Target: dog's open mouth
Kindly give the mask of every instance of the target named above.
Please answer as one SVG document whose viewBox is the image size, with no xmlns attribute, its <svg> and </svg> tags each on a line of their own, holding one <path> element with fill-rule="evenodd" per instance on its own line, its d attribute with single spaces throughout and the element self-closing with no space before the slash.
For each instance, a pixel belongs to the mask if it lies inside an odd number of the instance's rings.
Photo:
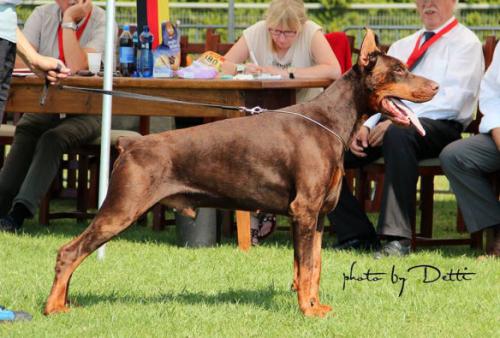
<svg viewBox="0 0 500 338">
<path fill-rule="evenodd" d="M 412 110 L 405 104 L 399 99 L 394 97 L 386 97 L 382 100 L 381 104 L 384 110 L 385 110 L 391 114 L 391 119 L 395 122 L 403 125 L 407 125 L 411 122 L 417 130 L 420 135 L 425 136 L 426 133 L 418 118 Z"/>
</svg>

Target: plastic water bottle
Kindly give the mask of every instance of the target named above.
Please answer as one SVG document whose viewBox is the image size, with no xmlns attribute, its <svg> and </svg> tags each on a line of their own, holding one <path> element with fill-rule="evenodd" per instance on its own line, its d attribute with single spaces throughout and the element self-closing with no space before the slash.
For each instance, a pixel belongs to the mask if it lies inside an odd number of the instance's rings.
<svg viewBox="0 0 500 338">
<path fill-rule="evenodd" d="M 138 69 L 137 71 L 138 65 L 138 61 L 137 57 L 138 51 L 138 34 L 137 30 L 135 30 L 132 36 L 133 46 L 133 56 L 135 68 L 134 66 L 134 72 L 132 75 L 132 77 L 138 77 Z"/>
<path fill-rule="evenodd" d="M 149 26 L 145 25 L 142 32 L 139 36 L 138 55 L 138 70 L 139 76 L 144 77 L 152 77 L 153 73 L 153 58 L 152 47 L 153 37 L 149 30 Z"/>
<path fill-rule="evenodd" d="M 120 62 L 119 68 L 121 75 L 125 77 L 131 77 L 135 70 L 134 53 L 133 40 L 128 25 L 124 25 L 123 30 L 119 38 L 119 64 Z"/>
</svg>

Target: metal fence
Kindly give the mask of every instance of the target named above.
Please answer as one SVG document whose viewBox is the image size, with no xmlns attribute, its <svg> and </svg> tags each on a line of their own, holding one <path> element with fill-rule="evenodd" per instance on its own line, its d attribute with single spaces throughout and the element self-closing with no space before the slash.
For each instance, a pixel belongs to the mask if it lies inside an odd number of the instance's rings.
<svg viewBox="0 0 500 338">
<path fill-rule="evenodd" d="M 325 31 L 343 30 L 355 36 L 357 42 L 364 26 L 369 26 L 378 32 L 382 43 L 387 44 L 418 29 L 420 25 L 419 19 L 415 12 L 415 6 L 413 2 L 404 4 L 351 4 L 346 7 L 324 6 L 318 3 L 307 3 L 308 15 L 315 21 L 321 24 Z M 190 41 L 197 42 L 204 41 L 205 32 L 207 27 L 217 28 L 223 40 L 231 42 L 238 37 L 245 28 L 262 19 L 268 4 L 262 3 L 237 3 L 230 0 L 226 3 L 177 3 L 173 2 L 169 3 L 171 19 L 180 23 L 182 34 L 189 36 Z M 459 4 L 456 15 L 462 23 L 466 24 L 476 32 L 481 39 L 488 35 L 497 35 L 500 30 L 500 4 Z M 136 2 L 116 2 L 116 21 L 120 24 L 136 23 Z M 45 3 L 51 3 L 53 0 L 24 0 L 21 7 L 18 11 L 21 21 L 25 20 L 35 6 Z M 97 5 L 105 7 L 106 3 L 102 1 L 93 1 Z"/>
<path fill-rule="evenodd" d="M 411 34 L 422 27 L 421 26 L 415 25 L 370 25 L 369 27 L 377 34 L 382 44 L 389 44 Z M 500 26 L 468 26 L 480 39 L 482 41 L 488 36 L 500 36 Z M 364 34 L 365 26 L 353 25 L 355 26 L 347 26 L 342 29 L 347 34 L 355 37 L 355 41 L 360 42 Z"/>
</svg>

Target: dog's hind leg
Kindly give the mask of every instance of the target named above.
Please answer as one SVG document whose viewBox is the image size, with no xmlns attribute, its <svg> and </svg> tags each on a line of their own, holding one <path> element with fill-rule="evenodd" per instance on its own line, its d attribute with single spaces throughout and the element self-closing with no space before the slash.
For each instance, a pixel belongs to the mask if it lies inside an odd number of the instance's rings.
<svg viewBox="0 0 500 338">
<path fill-rule="evenodd" d="M 293 218 L 294 246 L 294 255 L 297 267 L 297 277 L 293 277 L 297 282 L 297 290 L 299 306 L 304 315 L 309 316 L 325 316 L 332 308 L 320 304 L 317 290 L 318 286 L 312 286 L 317 282 L 319 285 L 320 261 L 318 265 L 318 260 L 321 248 L 321 231 L 318 236 L 317 226 L 319 211 L 322 200 L 313 201 L 309 198 L 301 198 L 299 194 L 291 204 L 290 209 Z M 313 207 L 317 204 L 317 208 Z"/>
<path fill-rule="evenodd" d="M 99 247 L 124 230 L 129 226 L 144 212 L 161 198 L 155 193 L 151 193 L 144 183 L 148 173 L 130 170 L 128 175 L 122 177 L 123 172 L 114 173 L 108 194 L 104 203 L 95 218 L 86 230 L 78 237 L 61 247 L 58 253 L 55 269 L 55 276 L 52 288 L 45 307 L 44 314 L 49 314 L 69 311 L 67 305 L 69 284 L 72 274 L 82 261 Z"/>
</svg>

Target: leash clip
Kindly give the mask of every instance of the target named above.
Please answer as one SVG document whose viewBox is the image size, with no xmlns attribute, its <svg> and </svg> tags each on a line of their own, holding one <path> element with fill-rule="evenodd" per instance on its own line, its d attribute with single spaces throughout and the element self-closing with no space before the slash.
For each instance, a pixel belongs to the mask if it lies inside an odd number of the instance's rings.
<svg viewBox="0 0 500 338">
<path fill-rule="evenodd" d="M 42 89 L 42 92 L 40 96 L 39 101 L 40 106 L 44 106 L 45 104 L 49 89 L 50 84 L 49 80 L 46 79 L 44 85 Z"/>
<path fill-rule="evenodd" d="M 250 115 L 254 115 L 259 114 L 267 110 L 263 108 L 260 107 L 260 106 L 256 106 L 252 108 L 240 107 L 239 106 L 239 110 L 242 112 L 249 113 Z"/>
<path fill-rule="evenodd" d="M 46 77 L 42 92 L 40 96 L 39 101 L 40 106 L 44 106 L 46 101 L 50 85 L 52 84 L 50 82 Z M 62 66 L 58 61 L 54 70 L 56 73 L 60 73 L 62 69 Z"/>
</svg>

